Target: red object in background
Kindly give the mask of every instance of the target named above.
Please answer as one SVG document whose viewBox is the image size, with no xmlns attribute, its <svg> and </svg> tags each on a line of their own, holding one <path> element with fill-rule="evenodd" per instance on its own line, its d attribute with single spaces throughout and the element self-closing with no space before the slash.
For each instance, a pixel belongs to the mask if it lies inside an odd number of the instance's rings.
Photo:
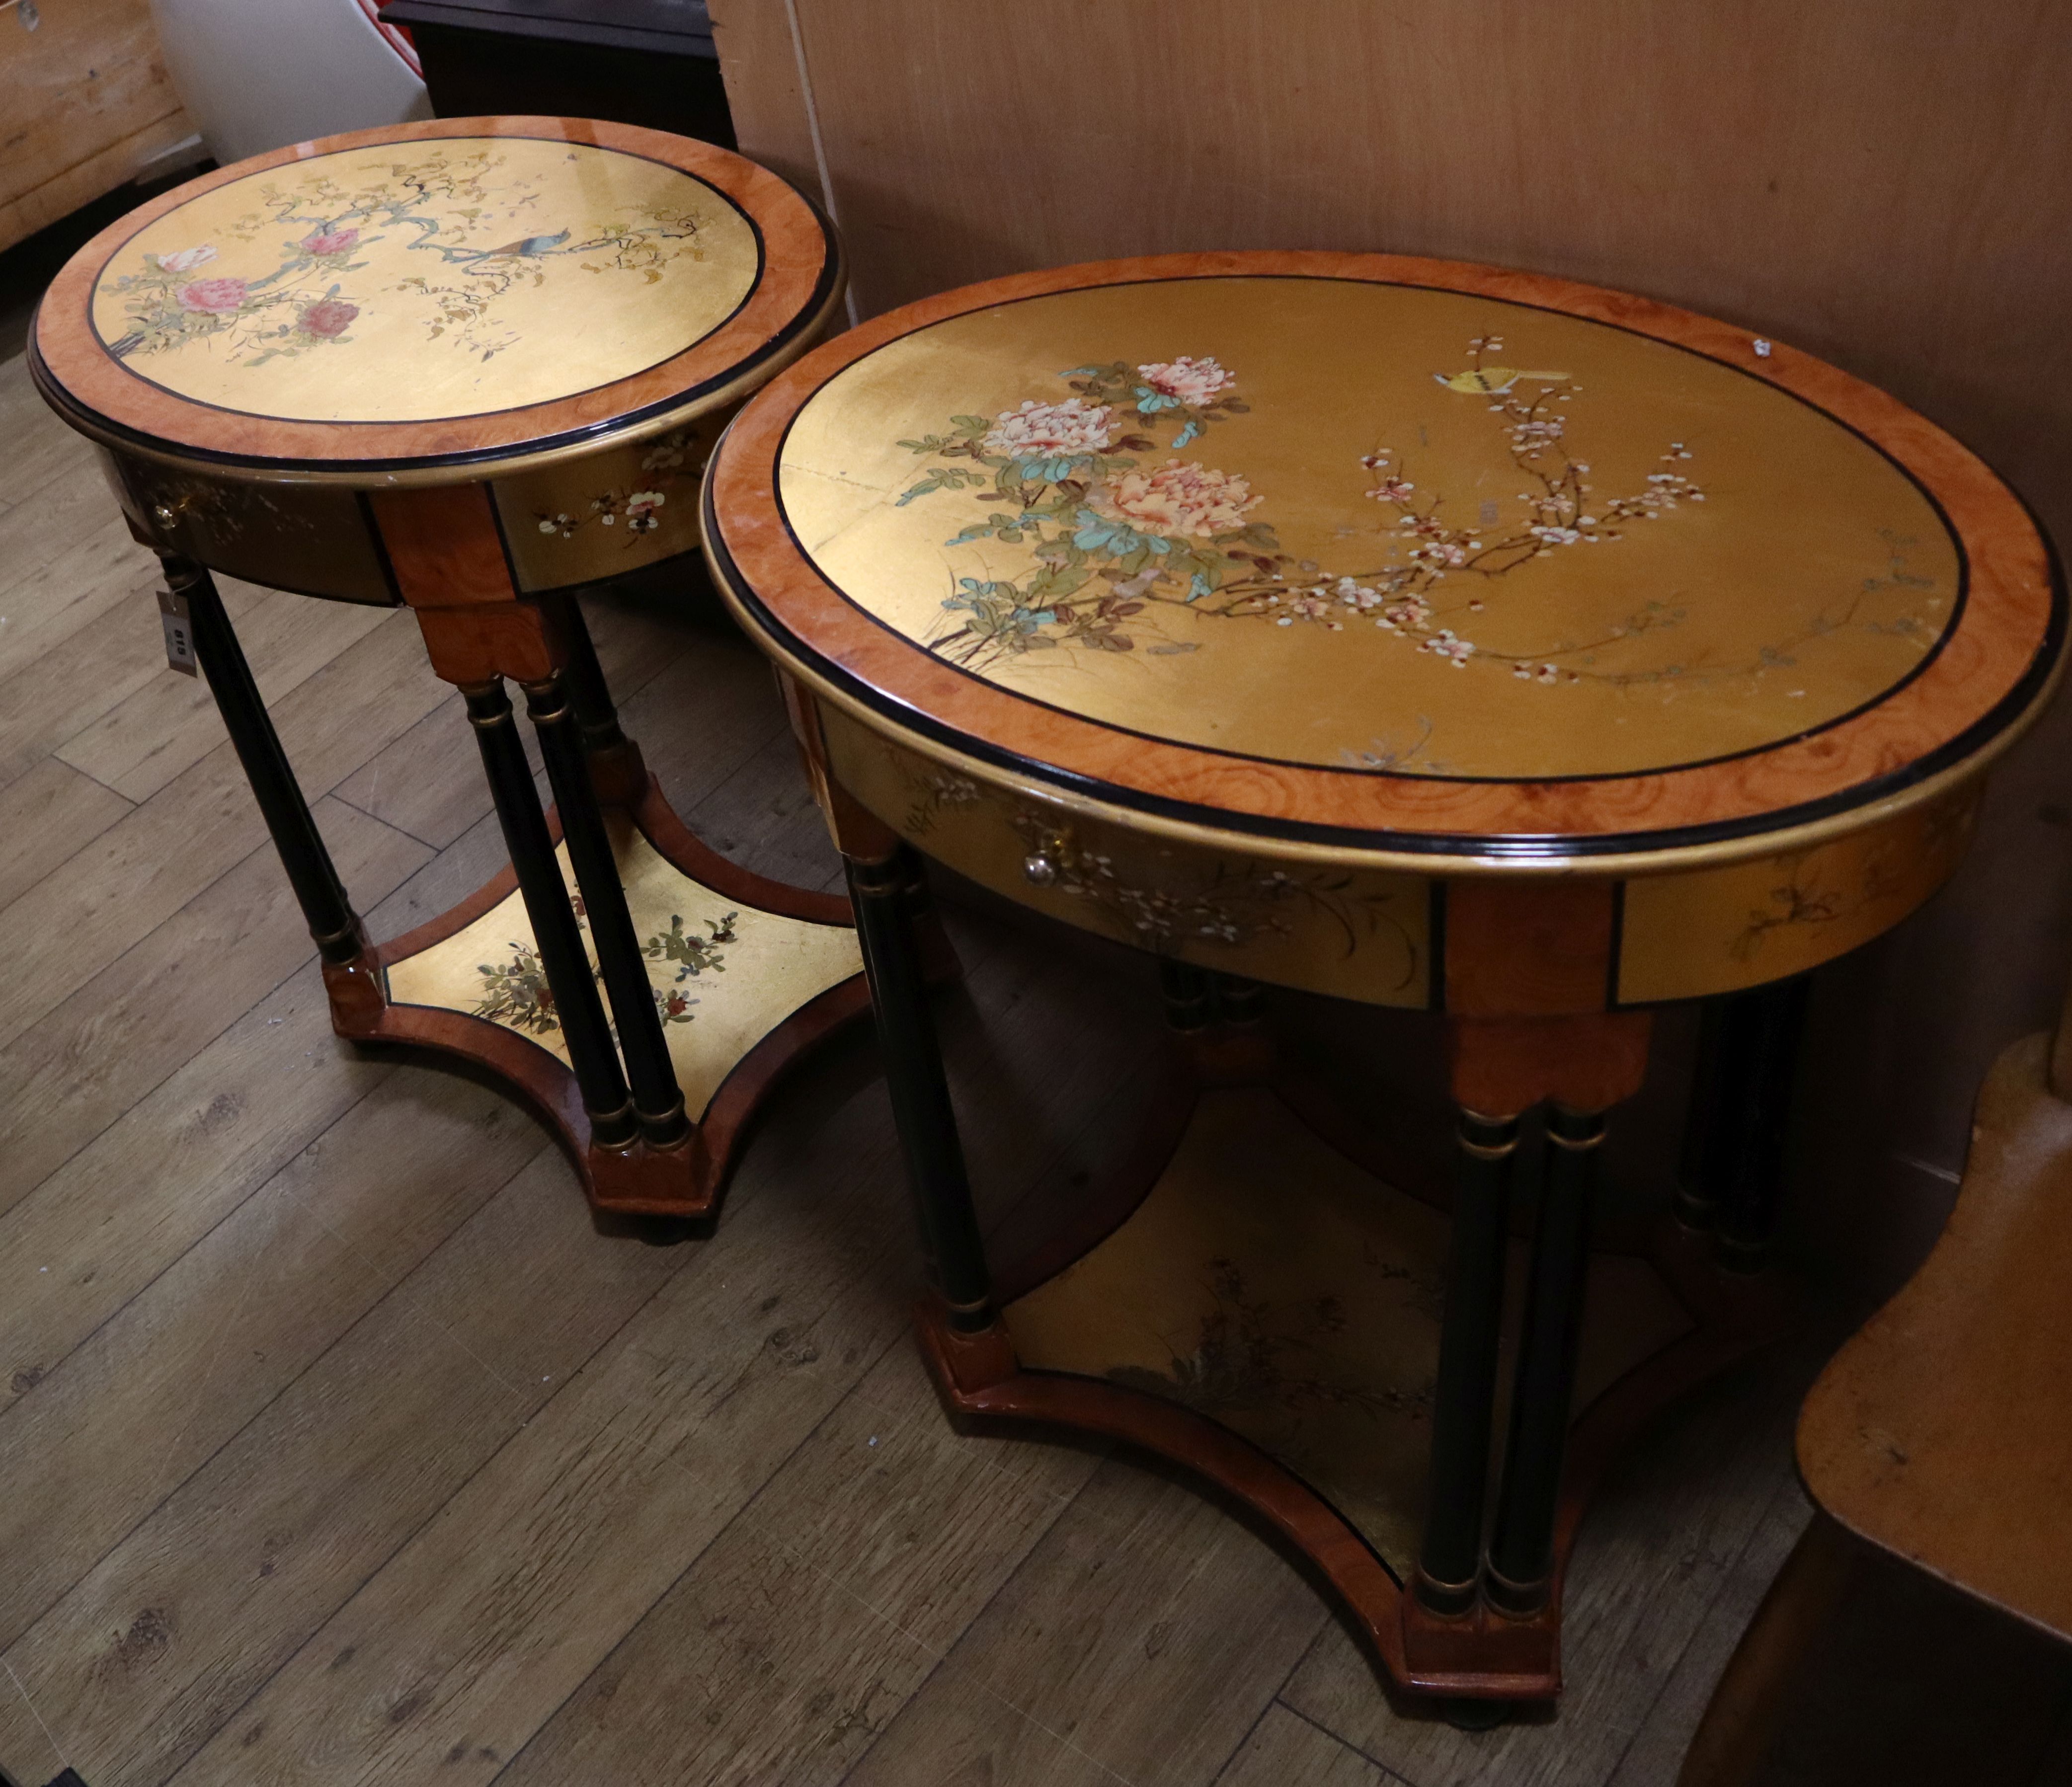
<svg viewBox="0 0 2072 1787">
<path fill-rule="evenodd" d="M 421 64 L 409 28 L 388 23 L 380 16 L 393 0 L 358 0 L 358 3 L 385 39 L 388 41 L 413 73 L 422 76 Z"/>
</svg>

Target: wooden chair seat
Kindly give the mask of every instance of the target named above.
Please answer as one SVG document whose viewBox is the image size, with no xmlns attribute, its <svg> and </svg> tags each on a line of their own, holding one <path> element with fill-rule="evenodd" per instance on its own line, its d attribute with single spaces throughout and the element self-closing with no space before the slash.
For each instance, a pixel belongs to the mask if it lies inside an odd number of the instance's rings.
<svg viewBox="0 0 2072 1787">
<path fill-rule="evenodd" d="M 2072 1105 L 2050 1090 L 2049 1038 L 2037 1035 L 2012 1045 L 1998 1058 L 1981 1091 L 1967 1169 L 1952 1218 L 1926 1263 L 1897 1297 L 1845 1345 L 1815 1385 L 1803 1411 L 1797 1444 L 1805 1485 L 1821 1510 L 1852 1533 L 2008 1612 L 2072 1641 Z"/>
<path fill-rule="evenodd" d="M 1950 1222 L 1925 1264 L 1897 1296 L 1843 1346 L 1808 1394 L 1798 1430 L 1798 1461 L 1816 1514 L 1730 1659 L 1685 1759 L 1679 1787 L 1741 1787 L 1806 1777 L 1774 1751 L 1815 1658 L 1837 1641 L 1850 1604 L 1892 1601 L 1890 1560 L 1919 1569 L 1988 1608 L 2063 1641 L 2072 1637 L 2072 1025 L 2062 1023 L 2057 1039 L 2037 1034 L 2000 1054 L 1981 1087 L 1965 1173 Z M 1943 1650 L 1965 1654 L 1968 1680 L 2001 1666 L 2037 1680 L 2063 1677 L 2012 1641 L 2018 1630 L 1953 1598 L 1940 1618 Z M 1930 1663 L 1922 1673 L 1938 1682 L 1910 1730 L 1885 1733 L 1886 1750 L 1921 1763 L 1906 1780 L 1940 1778 L 1927 1752 L 1947 1751 L 1952 1681 Z M 2030 1776 L 2019 1733 L 1975 1732 L 1982 1744 L 2008 1755 L 1969 1754 L 1996 1780 L 2061 1781 L 2066 1752 Z"/>
</svg>

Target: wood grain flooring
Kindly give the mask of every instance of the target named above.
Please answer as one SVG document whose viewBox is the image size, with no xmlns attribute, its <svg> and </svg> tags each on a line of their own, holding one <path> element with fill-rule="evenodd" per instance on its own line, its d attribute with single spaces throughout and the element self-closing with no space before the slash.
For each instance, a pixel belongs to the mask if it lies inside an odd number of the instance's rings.
<svg viewBox="0 0 2072 1787">
<path fill-rule="evenodd" d="M 308 941 L 204 690 L 162 668 L 149 560 L 122 534 L 84 448 L 42 412 L 18 359 L 0 373 L 0 1769 L 28 1784 L 71 1764 L 92 1787 L 504 1783 L 504 1787 L 1361 1787 L 1668 1783 L 1735 1639 L 1803 1522 L 1786 1437 L 1817 1343 L 1760 1361 L 1664 1417 L 1587 1524 L 1571 1580 L 1568 1697 L 1558 1712 L 1469 1735 L 1390 1699 L 1311 1583 L 1249 1524 L 1158 1466 L 1087 1443 L 958 1434 L 941 1419 L 905 1329 L 916 1268 L 902 1176 L 869 1035 L 845 1033 L 777 1095 L 712 1238 L 663 1245 L 592 1225 L 565 1165 L 532 1121 L 477 1079 L 333 1039 Z M 318 819 L 377 935 L 432 917 L 501 866 L 502 848 L 457 699 L 429 675 L 411 618 L 228 585 L 225 594 Z M 946 914 L 968 972 L 939 1007 L 977 1184 L 1017 1225 L 1092 1181 L 1127 1139 L 1126 1106 L 1159 1070 L 1157 1004 L 1140 962 L 954 896 Z M 589 609 L 627 720 L 679 809 L 714 846 L 764 872 L 821 887 L 839 881 L 763 667 L 708 609 L 610 597 Z M 2062 1763 L 2068 1682 L 1992 1645 L 1999 1717 Z M 1864 1616 L 1889 1674 L 1904 1670 L 1904 1594 Z M 1810 1711 L 1793 1726 L 1797 1781 L 1837 1743 Z"/>
</svg>

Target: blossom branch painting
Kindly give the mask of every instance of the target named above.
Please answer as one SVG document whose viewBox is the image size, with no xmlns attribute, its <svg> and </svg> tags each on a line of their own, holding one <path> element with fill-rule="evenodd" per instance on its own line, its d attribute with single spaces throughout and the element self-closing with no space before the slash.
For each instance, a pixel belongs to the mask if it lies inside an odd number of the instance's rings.
<svg viewBox="0 0 2072 1787">
<path fill-rule="evenodd" d="M 686 427 L 669 431 L 658 437 L 642 452 L 640 488 L 612 487 L 591 499 L 585 511 L 578 515 L 561 511 L 533 511 L 538 532 L 567 540 L 589 528 L 611 528 L 624 526 L 627 549 L 639 544 L 639 536 L 655 531 L 662 523 L 658 511 L 668 504 L 670 491 L 686 473 L 687 455 L 693 459 L 688 472 L 694 477 L 702 468 L 704 457 L 695 450 L 695 429 Z"/>
<path fill-rule="evenodd" d="M 522 938 L 508 942 L 509 959 L 478 964 L 481 985 L 471 1014 L 536 1037 L 557 1036 L 561 1029 L 561 1017 L 535 943 Z M 676 969 L 669 984 L 649 986 L 657 1015 L 664 1025 L 693 1022 L 698 1000 L 681 988 L 684 981 L 725 970 L 724 947 L 736 943 L 738 911 L 729 911 L 721 920 L 705 919 L 708 936 L 686 929 L 681 914 L 672 914 L 668 930 L 649 936 L 641 945 L 641 954 L 651 962 Z M 579 930 L 587 943 L 590 927 L 581 895 L 571 894 Z M 593 980 L 602 981 L 602 971 L 593 960 L 589 964 Z"/>
<path fill-rule="evenodd" d="M 405 304 L 426 332 L 486 363 L 521 338 L 497 317 L 498 301 L 518 286 L 543 284 L 549 264 L 568 261 L 592 275 L 631 272 L 652 284 L 675 258 L 697 253 L 698 220 L 680 203 L 627 204 L 624 215 L 570 221 L 534 217 L 542 200 L 541 176 L 501 174 L 508 155 L 487 148 L 351 170 L 347 179 L 320 163 L 291 184 L 257 183 L 258 204 L 229 224 L 216 240 L 140 257 L 142 265 L 104 280 L 101 290 L 119 299 L 127 327 L 109 347 L 118 359 L 150 359 L 208 342 L 231 364 L 255 368 L 276 359 L 352 343 L 353 326 L 374 303 Z M 394 279 L 389 257 L 377 272 L 368 252 L 384 244 L 426 261 L 426 269 Z M 506 241 L 493 239 L 512 220 L 532 220 Z"/>
<path fill-rule="evenodd" d="M 1172 655 L 1199 649 L 1200 639 L 1174 639 L 1161 623 L 1161 610 L 1186 609 L 1201 617 L 1343 631 L 1359 622 L 1461 670 L 1476 663 L 1501 665 L 1519 680 L 1549 687 L 1597 675 L 1586 667 L 1596 650 L 1684 618 L 1671 602 L 1655 601 L 1593 638 L 1539 658 L 1492 651 L 1470 635 L 1498 585 L 1552 553 L 1617 544 L 1632 524 L 1666 519 L 1708 495 L 1682 468 L 1694 455 L 1682 442 L 1670 442 L 1639 487 L 1621 496 L 1598 494 L 1588 463 L 1568 450 L 1568 406 L 1583 393 L 1565 372 L 1527 372 L 1497 363 L 1505 344 L 1488 334 L 1470 341 L 1466 368 L 1433 377 L 1449 392 L 1484 399 L 1522 484 L 1507 523 L 1486 502 L 1474 525 L 1453 518 L 1442 491 L 1421 488 L 1408 458 L 1385 445 L 1359 458 L 1367 497 L 1381 507 L 1368 562 L 1330 569 L 1285 552 L 1247 476 L 1178 457 L 1211 426 L 1248 413 L 1235 373 L 1211 356 L 1079 367 L 1061 375 L 1071 394 L 1050 403 L 1033 398 L 996 416 L 957 415 L 946 432 L 899 442 L 931 462 L 899 505 L 948 491 L 975 494 L 989 511 L 946 542 L 952 548 L 989 540 L 1025 549 L 1032 565 L 1016 577 L 960 576 L 930 647 L 974 669 L 1059 647 Z"/>
</svg>

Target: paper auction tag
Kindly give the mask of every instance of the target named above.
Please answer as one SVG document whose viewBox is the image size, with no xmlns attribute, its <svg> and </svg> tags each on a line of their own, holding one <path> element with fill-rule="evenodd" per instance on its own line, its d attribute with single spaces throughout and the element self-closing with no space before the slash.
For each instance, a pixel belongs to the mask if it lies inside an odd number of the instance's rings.
<svg viewBox="0 0 2072 1787">
<path fill-rule="evenodd" d="M 157 592 L 168 664 L 171 668 L 191 676 L 196 675 L 199 669 L 186 599 L 163 588 Z"/>
</svg>

